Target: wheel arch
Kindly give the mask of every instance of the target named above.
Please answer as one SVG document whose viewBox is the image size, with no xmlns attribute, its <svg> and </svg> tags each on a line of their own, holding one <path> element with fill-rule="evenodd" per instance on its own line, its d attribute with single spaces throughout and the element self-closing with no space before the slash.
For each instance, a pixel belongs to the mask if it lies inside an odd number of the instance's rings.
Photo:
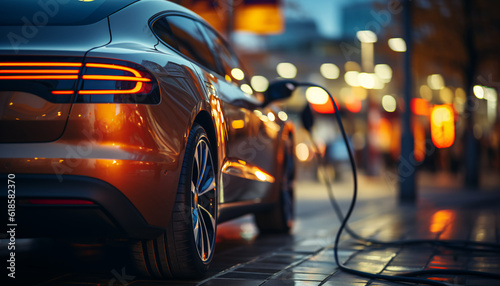
<svg viewBox="0 0 500 286">
<path fill-rule="evenodd" d="M 214 155 L 213 156 L 213 157 L 216 161 L 217 159 L 216 166 L 219 166 L 219 154 L 217 137 L 216 132 L 213 121 L 209 113 L 205 110 L 201 110 L 197 115 L 194 120 L 193 124 L 196 123 L 200 125 L 204 128 L 206 132 L 211 145 L 211 148 Z"/>
</svg>

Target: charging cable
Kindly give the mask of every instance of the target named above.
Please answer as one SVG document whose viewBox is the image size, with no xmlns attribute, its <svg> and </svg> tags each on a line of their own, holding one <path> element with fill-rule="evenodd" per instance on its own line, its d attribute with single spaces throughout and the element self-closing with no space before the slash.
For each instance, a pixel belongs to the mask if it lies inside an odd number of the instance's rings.
<svg viewBox="0 0 500 286">
<path fill-rule="evenodd" d="M 352 151 L 340 116 L 338 107 L 333 97 L 327 89 L 316 84 L 308 83 L 295 83 L 296 86 L 313 87 L 319 87 L 326 91 L 334 107 L 336 119 L 349 155 L 353 177 L 353 196 L 345 217 L 344 217 L 340 208 L 333 195 L 332 187 L 329 179 L 325 177 L 325 179 L 331 204 L 341 222 L 341 226 L 337 232 L 334 244 L 334 258 L 339 268 L 345 272 L 372 279 L 380 279 L 390 281 L 417 283 L 442 286 L 449 284 L 429 279 L 410 277 L 412 276 L 431 275 L 429 276 L 444 275 L 468 275 L 479 276 L 496 279 L 500 279 L 500 274 L 494 273 L 456 269 L 425 270 L 405 273 L 398 276 L 369 273 L 347 267 L 340 262 L 338 256 L 338 247 L 341 236 L 344 230 L 352 237 L 368 246 L 375 244 L 384 245 L 430 244 L 455 248 L 472 251 L 492 251 L 496 252 L 500 251 L 500 245 L 496 244 L 455 240 L 404 240 L 387 242 L 364 238 L 350 229 L 347 223 L 353 212 L 357 198 L 358 183 L 357 180 L 357 171 Z M 314 145 L 316 150 L 318 150 L 316 145 Z M 476 247 L 469 247 L 471 245 Z"/>
</svg>

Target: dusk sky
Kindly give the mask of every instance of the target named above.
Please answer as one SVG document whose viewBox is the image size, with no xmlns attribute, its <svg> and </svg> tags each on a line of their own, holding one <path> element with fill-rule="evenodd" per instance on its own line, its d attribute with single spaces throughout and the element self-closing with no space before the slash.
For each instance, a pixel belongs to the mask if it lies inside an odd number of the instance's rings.
<svg viewBox="0 0 500 286">
<path fill-rule="evenodd" d="M 342 8 L 344 5 L 359 2 L 373 2 L 373 0 L 310 0 L 306 1 L 302 0 L 283 0 L 284 2 L 285 12 L 287 16 L 300 18 L 302 17 L 314 19 L 318 25 L 319 31 L 323 36 L 330 38 L 337 38 L 341 36 L 342 29 L 341 25 L 342 15 Z"/>
</svg>

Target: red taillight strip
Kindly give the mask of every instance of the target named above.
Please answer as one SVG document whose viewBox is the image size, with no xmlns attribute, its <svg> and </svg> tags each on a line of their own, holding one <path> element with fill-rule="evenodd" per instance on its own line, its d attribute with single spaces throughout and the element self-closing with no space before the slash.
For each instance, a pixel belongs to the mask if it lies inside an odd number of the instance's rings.
<svg viewBox="0 0 500 286">
<path fill-rule="evenodd" d="M 72 94 L 75 92 L 72 90 L 56 90 L 51 92 L 53 93 L 51 94 L 60 95 L 68 94 Z"/>
<path fill-rule="evenodd" d="M 118 76 L 96 75 L 83 75 L 81 79 L 88 80 L 106 80 L 129 81 L 137 81 L 136 85 L 133 89 L 123 90 L 82 90 L 78 91 L 78 94 L 123 94 L 136 93 L 140 92 L 143 86 L 143 82 L 150 82 L 151 80 L 142 76 L 139 71 L 125 66 L 109 64 L 93 63 L 86 63 L 85 66 L 92 68 L 100 68 L 120 70 L 126 71 L 131 73 L 135 76 Z"/>
<path fill-rule="evenodd" d="M 142 82 L 137 82 L 136 86 L 132 89 L 126 90 L 82 90 L 78 91 L 78 94 L 122 94 L 135 93 L 139 92 L 142 88 L 143 84 Z"/>
<path fill-rule="evenodd" d="M 70 70 L 52 69 L 43 69 L 38 70 L 0 70 L 0 73 L 44 73 L 63 74 L 69 73 L 74 74 L 78 74 L 79 72 L 79 70 Z"/>
<path fill-rule="evenodd" d="M 75 63 L 55 62 L 3 62 L 5 63 L 0 63 L 0 66 L 52 66 L 71 67 L 81 67 L 83 63 Z"/>
<path fill-rule="evenodd" d="M 36 67 L 33 69 L 1 69 L 0 74 L 18 74 L 16 75 L 0 75 L 0 80 L 78 80 L 80 69 L 42 69 L 50 67 L 82 67 L 83 63 L 51 62 L 2 62 L 0 67 Z M 88 74 L 82 75 L 81 79 L 86 80 L 129 81 L 136 82 L 135 88 L 124 90 L 118 89 L 104 90 L 106 89 L 92 90 L 79 90 L 77 94 L 117 94 L 140 93 L 146 82 L 151 82 L 151 79 L 143 76 L 138 70 L 125 66 L 113 64 L 95 63 L 86 63 L 84 67 L 91 68 L 100 68 L 105 69 L 126 71 L 132 74 L 131 76 L 107 75 L 102 75 Z M 76 93 L 72 90 L 54 90 L 50 92 L 55 95 L 70 95 Z M 36 69 L 38 66 L 41 69 Z"/>
<path fill-rule="evenodd" d="M 0 74 L 26 74 L 24 75 L 0 75 L 0 80 L 35 80 L 39 79 L 58 80 L 77 80 L 78 78 L 79 69 L 42 69 L 45 67 L 81 67 L 82 63 L 53 62 L 0 62 L 0 67 L 40 67 L 40 69 L 4 69 L 0 70 Z M 38 75 L 40 74 L 51 74 L 49 75 Z M 68 74 L 75 74 L 73 75 L 66 75 Z"/>
<path fill-rule="evenodd" d="M 18 76 L 0 76 L 0 79 L 22 80 L 41 79 L 46 79 L 61 80 L 78 79 L 78 75 L 20 75 Z"/>
<path fill-rule="evenodd" d="M 130 72 L 139 78 L 142 78 L 141 74 L 136 70 L 135 69 L 123 66 L 108 64 L 90 63 L 88 63 L 84 66 L 88 67 L 103 68 L 111 69 L 115 69 L 122 70 Z"/>
<path fill-rule="evenodd" d="M 82 79 L 93 80 L 110 80 L 129 81 L 147 82 L 152 81 L 148 78 L 146 78 L 140 77 L 141 78 L 136 77 L 122 76 L 114 76 L 94 75 L 84 75 L 83 74 Z"/>
</svg>

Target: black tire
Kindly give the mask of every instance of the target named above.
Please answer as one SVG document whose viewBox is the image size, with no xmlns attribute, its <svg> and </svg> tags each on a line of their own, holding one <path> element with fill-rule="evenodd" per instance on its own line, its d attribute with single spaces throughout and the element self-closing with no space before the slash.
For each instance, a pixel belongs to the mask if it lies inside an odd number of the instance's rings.
<svg viewBox="0 0 500 286">
<path fill-rule="evenodd" d="M 259 229 L 261 234 L 274 233 L 289 233 L 293 227 L 295 211 L 294 202 L 294 181 L 295 167 L 293 154 L 293 145 L 291 140 L 286 140 L 284 148 L 284 160 L 279 189 L 280 189 L 279 199 L 276 203 L 272 210 L 255 214 L 255 221 Z"/>
<path fill-rule="evenodd" d="M 217 173 L 212 156 L 212 149 L 205 130 L 199 125 L 195 123 L 190 131 L 183 162 L 174 208 L 169 225 L 164 233 L 156 239 L 136 242 L 132 251 L 135 265 L 140 275 L 153 278 L 189 278 L 200 277 L 207 271 L 213 256 L 217 224 L 217 191 L 218 186 Z"/>
</svg>

